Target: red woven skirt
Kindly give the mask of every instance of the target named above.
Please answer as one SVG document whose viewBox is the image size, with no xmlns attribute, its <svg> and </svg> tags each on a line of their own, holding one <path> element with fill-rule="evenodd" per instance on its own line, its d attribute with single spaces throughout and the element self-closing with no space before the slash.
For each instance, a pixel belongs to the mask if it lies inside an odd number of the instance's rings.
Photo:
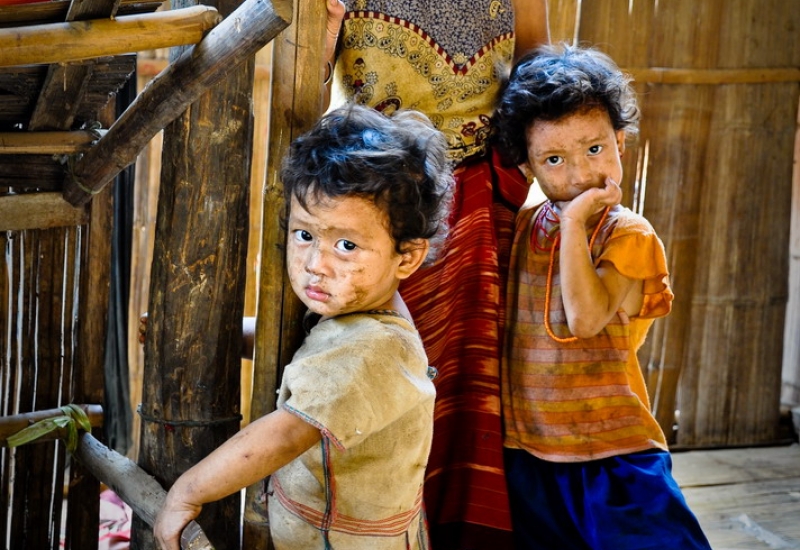
<svg viewBox="0 0 800 550">
<path fill-rule="evenodd" d="M 515 214 L 527 195 L 528 184 L 517 168 L 505 169 L 488 157 L 463 163 L 455 170 L 456 188 L 449 238 L 442 256 L 434 265 L 420 270 L 400 287 L 400 292 L 408 306 L 424 342 L 430 364 L 438 370 L 433 442 L 425 483 L 424 497 L 434 550 L 484 548 L 500 549 L 506 537 L 511 549 L 511 522 L 504 472 L 501 428 L 499 362 L 503 334 L 505 283 Z"/>
</svg>

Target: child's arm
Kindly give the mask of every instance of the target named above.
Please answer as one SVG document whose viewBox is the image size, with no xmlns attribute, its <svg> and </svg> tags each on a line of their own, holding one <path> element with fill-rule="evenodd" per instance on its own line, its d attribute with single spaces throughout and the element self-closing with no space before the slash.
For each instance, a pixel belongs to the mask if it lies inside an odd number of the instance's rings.
<svg viewBox="0 0 800 550">
<path fill-rule="evenodd" d="M 580 338 L 588 338 L 597 334 L 606 326 L 622 306 L 632 316 L 638 312 L 642 304 L 642 281 L 623 276 L 609 262 L 602 262 L 595 269 L 589 250 L 587 238 L 587 223 L 596 224 L 604 207 L 619 204 L 622 194 L 618 184 L 608 178 L 604 189 L 592 188 L 567 203 L 561 203 L 561 234 L 560 271 L 562 295 L 567 321 L 572 334 Z"/>
<path fill-rule="evenodd" d="M 159 513 L 154 524 L 155 537 L 162 550 L 179 550 L 180 535 L 185 526 L 199 515 L 202 505 L 221 499 L 268 476 L 300 455 L 321 440 L 321 433 L 317 428 L 281 408 L 250 424 L 178 478 L 168 493 L 164 506 Z"/>
</svg>

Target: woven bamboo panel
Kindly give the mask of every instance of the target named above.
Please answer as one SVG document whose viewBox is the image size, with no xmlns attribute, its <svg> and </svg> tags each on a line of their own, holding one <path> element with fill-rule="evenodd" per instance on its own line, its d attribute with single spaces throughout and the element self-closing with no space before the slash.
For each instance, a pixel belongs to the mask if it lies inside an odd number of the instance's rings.
<svg viewBox="0 0 800 550">
<path fill-rule="evenodd" d="M 793 156 L 800 84 L 797 69 L 800 64 L 800 3 L 796 0 L 738 0 L 733 8 L 730 2 L 677 0 L 670 2 L 617 0 L 605 2 L 554 1 L 550 3 L 553 40 L 578 40 L 606 51 L 624 68 L 641 76 L 636 83 L 643 115 L 640 135 L 625 153 L 625 204 L 642 211 L 653 224 L 666 245 L 676 298 L 673 314 L 655 324 L 640 356 L 658 419 L 677 446 L 728 446 L 774 442 L 778 436 L 784 320 L 786 311 Z"/>
</svg>

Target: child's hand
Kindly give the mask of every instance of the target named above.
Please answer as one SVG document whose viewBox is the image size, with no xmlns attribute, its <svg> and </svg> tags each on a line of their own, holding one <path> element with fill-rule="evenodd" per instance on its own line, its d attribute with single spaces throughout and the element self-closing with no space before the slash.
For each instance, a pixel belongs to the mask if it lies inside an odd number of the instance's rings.
<svg viewBox="0 0 800 550">
<path fill-rule="evenodd" d="M 593 187 L 586 190 L 572 200 L 563 202 L 555 203 L 559 209 L 562 222 L 566 219 L 571 219 L 584 225 L 590 219 L 608 206 L 614 206 L 620 203 L 622 198 L 622 191 L 618 183 L 607 176 L 604 187 Z"/>
<path fill-rule="evenodd" d="M 159 550 L 180 550 L 180 539 L 183 529 L 200 514 L 201 507 L 197 506 L 191 506 L 184 503 L 173 503 L 171 497 L 173 495 L 168 494 L 164 506 L 159 512 L 153 526 L 153 533 Z"/>
</svg>

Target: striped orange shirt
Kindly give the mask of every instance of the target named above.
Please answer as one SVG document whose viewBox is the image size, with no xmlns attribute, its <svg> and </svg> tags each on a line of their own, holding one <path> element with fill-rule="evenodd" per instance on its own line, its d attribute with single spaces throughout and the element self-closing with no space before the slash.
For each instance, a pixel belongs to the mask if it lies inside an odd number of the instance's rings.
<svg viewBox="0 0 800 550">
<path fill-rule="evenodd" d="M 611 262 L 622 275 L 643 281 L 644 304 L 638 315 L 629 318 L 622 309 L 597 336 L 561 344 L 547 335 L 543 320 L 547 274 L 550 261 L 550 247 L 557 228 L 557 220 L 549 220 L 544 207 L 520 210 L 517 220 L 508 284 L 507 333 L 502 365 L 502 400 L 506 447 L 526 450 L 541 459 L 557 462 L 580 462 L 655 448 L 666 450 L 667 446 L 663 432 L 652 414 L 643 376 L 636 355 L 654 319 L 670 313 L 673 296 L 670 286 L 663 244 L 647 220 L 624 207 L 613 207 L 600 229 L 591 254 L 596 266 L 602 261 Z M 561 295 L 558 251 L 555 252 L 550 307 L 550 326 L 558 337 L 570 336 Z"/>
</svg>

